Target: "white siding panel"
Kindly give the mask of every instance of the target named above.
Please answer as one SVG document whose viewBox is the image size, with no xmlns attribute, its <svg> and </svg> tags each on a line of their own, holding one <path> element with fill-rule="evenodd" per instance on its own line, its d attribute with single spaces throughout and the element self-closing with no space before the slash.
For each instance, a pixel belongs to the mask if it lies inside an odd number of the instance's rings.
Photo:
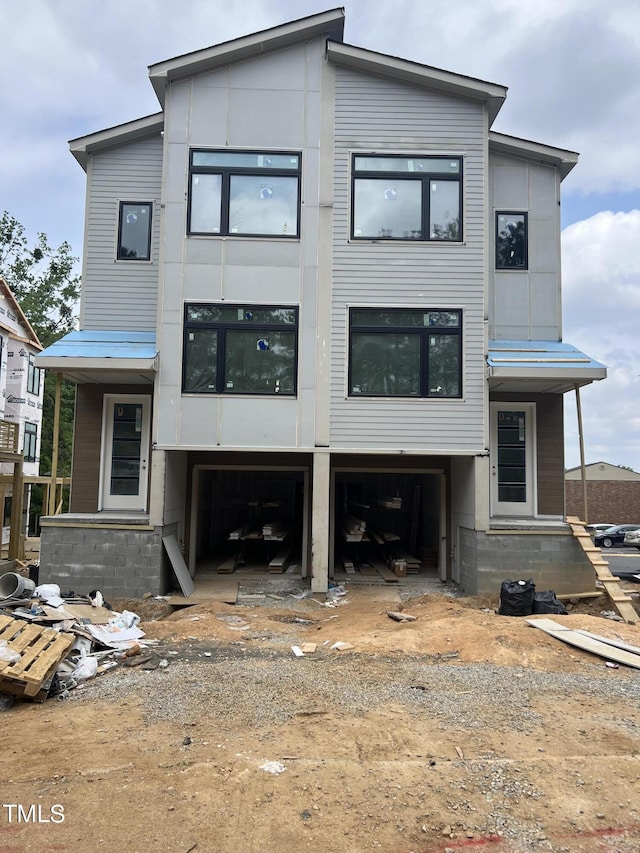
<svg viewBox="0 0 640 853">
<path fill-rule="evenodd" d="M 220 446 L 225 447 L 295 447 L 297 443 L 297 418 L 298 400 L 279 397 L 273 398 L 239 397 L 222 397 L 220 401 Z M 202 444 L 212 443 L 206 440 Z"/>
<path fill-rule="evenodd" d="M 483 448 L 484 384 L 484 174 L 487 167 L 483 108 L 479 104 L 336 67 L 332 358 L 331 377 L 331 446 L 452 452 L 477 452 Z M 356 399 L 347 397 L 348 344 L 348 309 L 357 305 L 463 309 L 463 400 Z M 394 152 L 447 154 L 464 157 L 463 244 L 350 242 L 350 157 L 352 152 Z"/>
<path fill-rule="evenodd" d="M 490 189 L 491 221 L 490 254 L 491 273 L 489 279 L 490 295 L 489 336 L 496 339 L 557 340 L 561 337 L 560 257 L 559 231 L 560 227 L 560 185 L 557 169 L 526 160 L 493 154 L 490 159 Z M 523 211 L 528 213 L 528 271 L 495 271 L 495 210 Z"/>
<path fill-rule="evenodd" d="M 91 329 L 135 330 L 156 331 L 160 218 L 160 203 L 162 172 L 162 137 L 158 135 L 91 155 L 88 200 L 86 219 L 87 241 L 84 268 L 82 315 L 83 327 Z M 153 202 L 151 262 L 133 261 L 116 261 L 119 202 L 121 201 Z"/>
</svg>

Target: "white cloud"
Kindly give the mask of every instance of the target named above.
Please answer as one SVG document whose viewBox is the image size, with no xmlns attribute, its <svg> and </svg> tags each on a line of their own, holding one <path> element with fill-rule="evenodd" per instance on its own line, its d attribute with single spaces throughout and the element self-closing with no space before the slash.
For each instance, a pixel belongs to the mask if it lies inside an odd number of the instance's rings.
<svg viewBox="0 0 640 853">
<path fill-rule="evenodd" d="M 637 342 L 640 328 L 640 209 L 626 213 L 603 212 L 568 227 L 562 234 L 564 311 L 565 315 L 564 338 L 608 366 L 607 379 L 581 390 L 585 433 L 585 453 L 587 462 L 603 460 L 640 469 L 640 349 Z M 567 395 L 567 463 L 569 467 L 579 464 L 574 395 Z"/>
<path fill-rule="evenodd" d="M 156 111 L 159 107 L 147 77 L 147 65 L 336 6 L 316 0 L 180 0 L 104 0 L 86 4 L 74 0 L 0 2 L 0 30 L 5 36 L 0 54 L 0 167 L 1 205 L 19 218 L 31 233 L 44 230 L 56 244 L 67 238 L 77 254 L 82 248 L 83 172 L 68 153 L 67 140 Z M 640 4 L 635 0 L 463 0 L 397 1 L 346 0 L 345 41 L 362 47 L 506 85 L 510 92 L 494 129 L 581 152 L 580 163 L 563 184 L 565 194 L 622 190 L 637 191 L 636 204 L 640 209 Z M 609 379 L 583 390 L 588 456 L 640 468 L 636 398 L 640 370 L 635 343 L 640 289 L 640 212 L 626 214 L 602 213 L 567 229 L 564 235 L 565 338 L 609 365 Z M 568 413 L 568 464 L 577 464 L 575 434 Z"/>
</svg>

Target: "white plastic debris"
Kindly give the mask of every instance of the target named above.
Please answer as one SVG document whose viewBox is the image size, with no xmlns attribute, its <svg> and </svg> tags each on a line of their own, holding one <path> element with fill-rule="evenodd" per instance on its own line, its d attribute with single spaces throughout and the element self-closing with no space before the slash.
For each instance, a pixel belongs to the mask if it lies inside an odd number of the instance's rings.
<svg viewBox="0 0 640 853">
<path fill-rule="evenodd" d="M 277 761 L 266 761 L 260 765 L 260 769 L 272 774 L 277 775 L 283 773 L 286 769 L 285 765 L 281 762 Z"/>
<path fill-rule="evenodd" d="M 8 648 L 6 641 L 0 641 L 0 661 L 11 663 L 14 663 L 19 660 L 21 656 L 20 653 L 12 649 Z"/>
<path fill-rule="evenodd" d="M 75 681 L 83 681 L 92 678 L 96 675 L 98 667 L 98 662 L 94 656 L 82 655 L 78 663 L 73 672 L 73 677 Z"/>
<path fill-rule="evenodd" d="M 296 645 L 292 645 L 291 649 L 293 653 L 296 657 L 305 657 L 304 653 L 300 647 Z"/>
<path fill-rule="evenodd" d="M 34 597 L 40 598 L 48 601 L 51 598 L 55 598 L 60 597 L 60 587 L 56 584 L 43 584 L 36 587 L 33 593 Z"/>
</svg>

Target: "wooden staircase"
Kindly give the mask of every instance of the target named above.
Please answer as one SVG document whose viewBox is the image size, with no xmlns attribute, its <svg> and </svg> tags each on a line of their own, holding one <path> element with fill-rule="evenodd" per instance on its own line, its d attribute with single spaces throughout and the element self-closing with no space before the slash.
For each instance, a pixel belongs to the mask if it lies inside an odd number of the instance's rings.
<svg viewBox="0 0 640 853">
<path fill-rule="evenodd" d="M 594 569 L 597 578 L 601 583 L 621 617 L 629 624 L 636 624 L 640 623 L 640 618 L 630 598 L 620 587 L 619 578 L 611 574 L 608 562 L 604 560 L 600 549 L 594 545 L 591 537 L 585 529 L 585 523 L 576 517 L 567 517 L 567 522 L 570 526 L 574 536 L 578 541 Z"/>
</svg>

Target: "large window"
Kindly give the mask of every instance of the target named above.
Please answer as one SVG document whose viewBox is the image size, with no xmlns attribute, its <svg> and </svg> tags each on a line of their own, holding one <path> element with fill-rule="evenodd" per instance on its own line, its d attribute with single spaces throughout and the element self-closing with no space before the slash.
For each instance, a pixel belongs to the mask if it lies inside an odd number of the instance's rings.
<svg viewBox="0 0 640 853">
<path fill-rule="evenodd" d="M 298 309 L 294 307 L 274 307 L 202 303 L 185 305 L 183 380 L 183 393 L 292 395 L 296 394 Z"/>
<path fill-rule="evenodd" d="M 151 242 L 152 203 L 120 202 L 117 254 L 117 260 L 150 261 Z"/>
<path fill-rule="evenodd" d="M 527 214 L 523 212 L 496 212 L 496 269 L 515 269 L 526 270 L 528 266 L 528 251 Z"/>
<path fill-rule="evenodd" d="M 36 462 L 37 440 L 37 425 L 32 423 L 26 422 L 25 424 L 23 453 L 25 461 L 30 462 Z"/>
<path fill-rule="evenodd" d="M 295 153 L 270 153 L 192 150 L 190 157 L 190 184 L 188 218 L 188 234 L 276 237 L 298 238 L 299 233 L 300 189 L 300 155 Z"/>
<path fill-rule="evenodd" d="M 461 157 L 416 157 L 373 155 L 355 155 L 353 159 L 352 226 L 352 238 L 357 239 L 380 240 L 458 241 L 462 239 L 461 219 L 462 161 Z"/>
<path fill-rule="evenodd" d="M 350 316 L 349 395 L 354 396 L 442 397 L 455 398 L 461 396 L 462 314 L 460 310 L 436 310 L 351 308 Z"/>
<path fill-rule="evenodd" d="M 29 355 L 28 363 L 27 384 L 27 392 L 35 395 L 39 395 L 41 378 L 40 371 L 35 365 L 35 358 L 33 355 Z"/>
</svg>

